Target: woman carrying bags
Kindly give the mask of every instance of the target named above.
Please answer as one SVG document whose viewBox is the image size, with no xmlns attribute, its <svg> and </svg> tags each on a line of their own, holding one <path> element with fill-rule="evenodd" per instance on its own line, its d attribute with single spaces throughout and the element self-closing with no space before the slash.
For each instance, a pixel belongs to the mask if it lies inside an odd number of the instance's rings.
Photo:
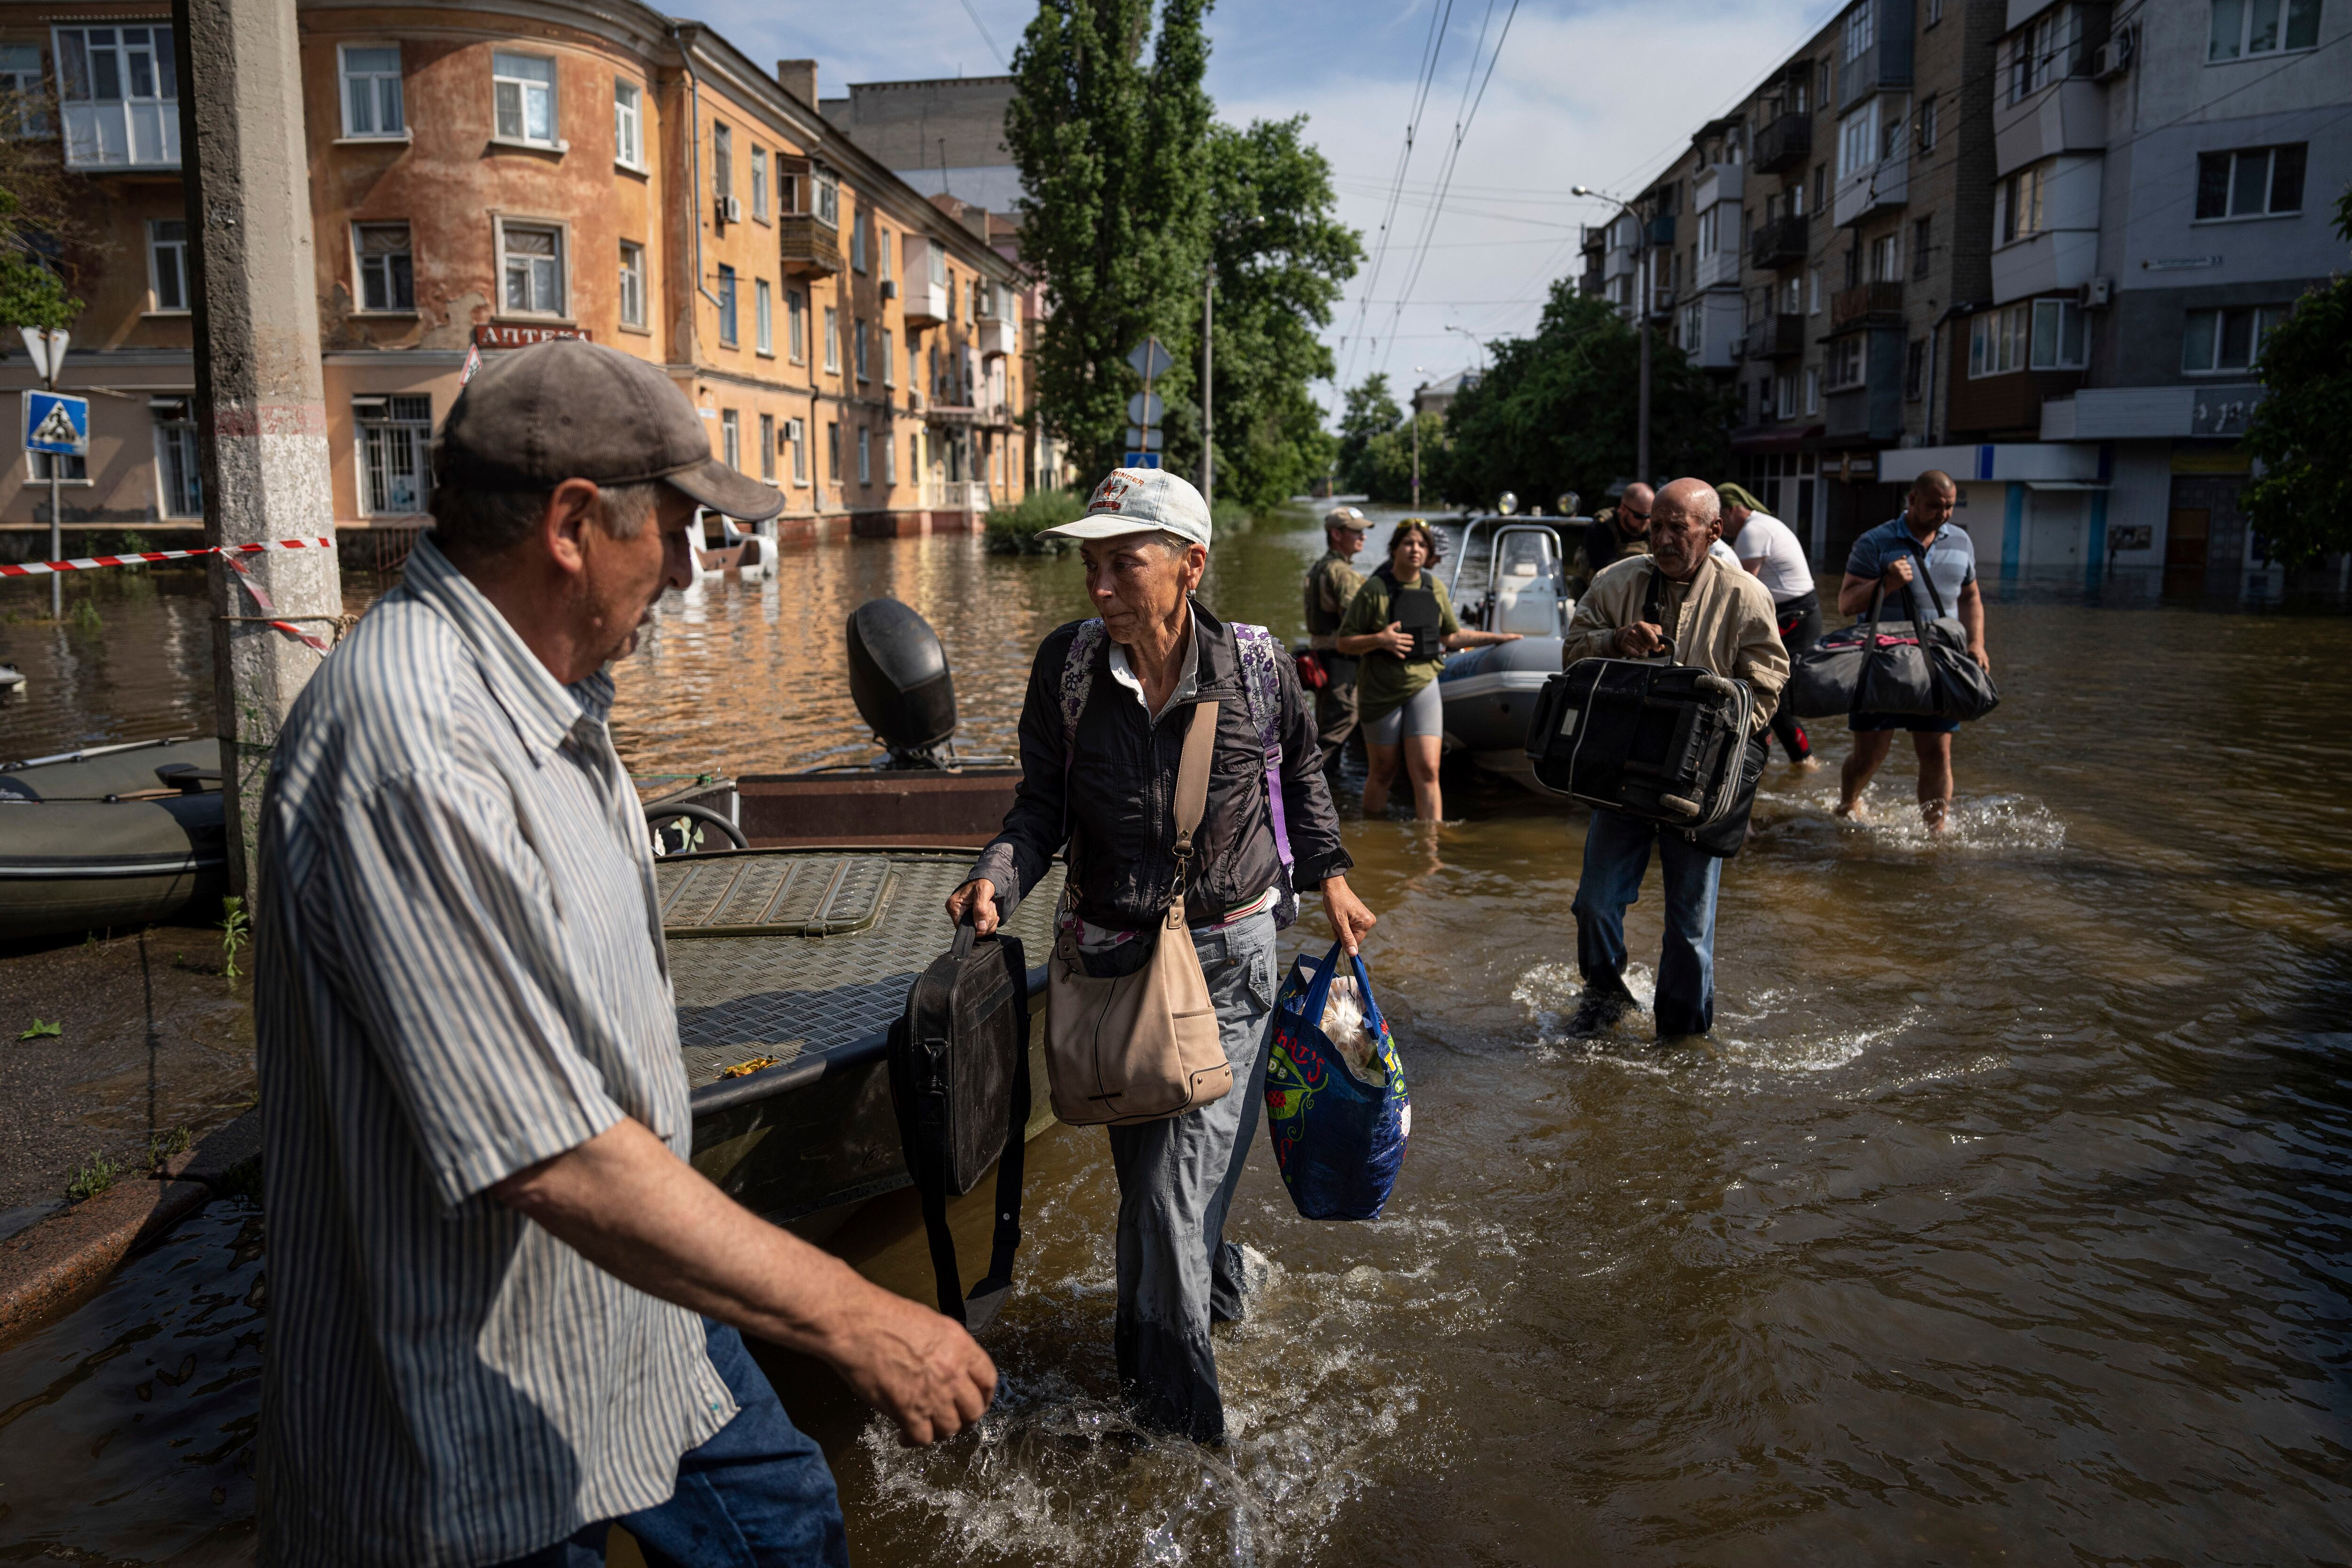
<svg viewBox="0 0 2352 1568">
<path fill-rule="evenodd" d="M 1367 742 L 1368 770 L 1361 806 L 1368 818 L 1384 815 L 1401 754 L 1412 782 L 1417 820 L 1441 821 L 1443 804 L 1438 774 L 1443 736 L 1443 703 L 1437 682 L 1447 652 L 1519 639 L 1520 634 L 1465 630 L 1460 626 L 1444 583 L 1430 570 L 1437 553 L 1427 522 L 1416 518 L 1399 522 L 1388 542 L 1388 561 L 1368 578 L 1350 605 L 1335 642 L 1339 653 L 1359 657 L 1359 722 Z"/>
<path fill-rule="evenodd" d="M 1276 930 L 1293 910 L 1292 886 L 1318 889 L 1334 933 L 1351 953 L 1375 917 L 1352 893 L 1315 735 L 1289 658 L 1261 628 L 1225 624 L 1191 599 L 1206 567 L 1212 523 L 1200 492 L 1165 470 L 1113 470 L 1080 520 L 1050 531 L 1079 541 L 1097 620 L 1061 626 L 1038 649 L 1019 725 L 1023 778 L 1004 825 L 947 906 L 987 936 L 1065 849 L 1069 868 L 1051 969 L 1048 1058 L 1057 1113 L 1066 1121 L 1107 1124 L 1121 1195 L 1118 1228 L 1116 1351 L 1121 1385 L 1145 1425 L 1216 1443 L 1225 1431 L 1209 1325 L 1243 1315 L 1240 1249 L 1223 1241 L 1222 1227 L 1255 1128 L 1277 980 Z M 1177 1063 L 1173 1115 L 1153 1106 L 1139 1067 L 1162 1058 Z"/>
</svg>

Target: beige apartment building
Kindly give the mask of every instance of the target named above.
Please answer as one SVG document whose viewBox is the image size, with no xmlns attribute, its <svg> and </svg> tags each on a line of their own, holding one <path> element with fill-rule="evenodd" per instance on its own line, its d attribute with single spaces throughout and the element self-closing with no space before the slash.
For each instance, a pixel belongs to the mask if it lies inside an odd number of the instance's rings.
<svg viewBox="0 0 2352 1568">
<path fill-rule="evenodd" d="M 420 0 L 387 5 L 300 0 L 311 208 L 313 252 L 337 529 L 414 531 L 429 500 L 428 442 L 474 360 L 555 336 L 577 335 L 663 364 L 705 416 L 717 456 L 785 492 L 785 534 L 831 528 L 883 535 L 976 527 L 978 513 L 1027 491 L 1024 299 L 1013 265 L 990 243 L 989 213 L 919 194 L 822 119 L 814 61 L 761 69 L 715 33 L 626 0 Z M 22 132 L 55 140 L 68 172 L 85 183 L 107 243 L 64 256 L 72 291 L 85 301 L 60 386 L 92 397 L 91 454 L 65 461 L 61 513 L 69 529 L 162 533 L 200 527 L 187 254 L 171 28 L 152 5 L 68 3 L 0 26 L 0 68 L 34 104 Z M 21 457 L 0 482 L 0 529 L 47 532 L 48 470 Z M 0 392 L 38 384 L 20 353 L 0 364 Z"/>
</svg>

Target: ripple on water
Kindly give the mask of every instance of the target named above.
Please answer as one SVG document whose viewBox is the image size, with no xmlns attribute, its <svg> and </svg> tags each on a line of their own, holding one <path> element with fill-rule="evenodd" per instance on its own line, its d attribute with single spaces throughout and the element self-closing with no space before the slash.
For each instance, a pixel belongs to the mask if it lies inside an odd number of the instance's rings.
<svg viewBox="0 0 2352 1568">
<path fill-rule="evenodd" d="M 1928 832 L 1912 799 L 1880 785 L 1865 795 L 1864 803 L 1870 815 L 1860 821 L 1837 816 L 1838 791 L 1834 784 L 1791 794 L 1759 795 L 1753 820 L 1757 837 L 1766 843 L 1786 837 L 1800 845 L 1832 838 L 1857 848 L 1908 853 L 2053 854 L 2065 847 L 2066 822 L 2045 803 L 2026 795 L 1958 795 L 1952 802 L 1944 833 Z"/>
</svg>

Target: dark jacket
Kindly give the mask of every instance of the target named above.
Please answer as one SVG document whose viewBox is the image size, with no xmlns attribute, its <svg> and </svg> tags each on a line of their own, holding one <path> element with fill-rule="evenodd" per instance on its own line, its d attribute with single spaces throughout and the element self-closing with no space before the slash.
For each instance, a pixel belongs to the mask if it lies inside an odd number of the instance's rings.
<svg viewBox="0 0 2352 1568">
<path fill-rule="evenodd" d="M 1046 637 L 1034 661 L 1018 728 L 1024 777 L 1000 835 L 984 850 L 971 875 L 992 882 L 1002 914 L 1008 915 L 1066 843 L 1079 914 L 1106 929 L 1144 930 L 1158 922 L 1166 910 L 1174 874 L 1174 789 L 1187 724 L 1184 701 L 1173 701 L 1154 725 L 1136 695 L 1109 671 L 1108 637 L 1095 648 L 1092 687 L 1076 727 L 1075 752 L 1066 752 L 1060 698 L 1062 671 L 1079 623 L 1071 623 Z M 1282 868 L 1266 797 L 1264 752 L 1243 689 L 1234 633 L 1195 601 L 1192 609 L 1199 689 L 1190 700 L 1219 702 L 1217 739 L 1186 905 L 1189 923 L 1205 924 L 1259 896 L 1280 877 Z M 1309 891 L 1350 868 L 1319 761 L 1315 722 L 1286 654 L 1277 659 L 1284 805 L 1297 889 Z"/>
</svg>

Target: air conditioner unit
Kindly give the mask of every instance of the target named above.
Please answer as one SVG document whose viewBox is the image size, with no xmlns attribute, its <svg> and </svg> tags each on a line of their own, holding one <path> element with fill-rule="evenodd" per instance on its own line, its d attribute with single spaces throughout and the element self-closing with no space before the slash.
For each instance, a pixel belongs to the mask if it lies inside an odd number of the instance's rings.
<svg viewBox="0 0 2352 1568">
<path fill-rule="evenodd" d="M 2095 277 L 2082 284 L 2079 294 L 2079 305 L 2084 309 L 2105 309 L 2111 305 L 2115 279 L 2109 277 Z"/>
<path fill-rule="evenodd" d="M 740 197 L 729 195 L 718 199 L 718 216 L 723 223 L 739 223 L 743 220 Z"/>
<path fill-rule="evenodd" d="M 788 418 L 782 422 L 780 447 L 785 443 L 797 443 L 803 439 L 803 421 L 798 417 Z"/>
<path fill-rule="evenodd" d="M 879 297 L 886 301 L 897 299 L 898 295 L 898 289 L 896 281 L 892 279 L 883 279 L 879 285 Z"/>
<path fill-rule="evenodd" d="M 2123 75 L 2127 68 L 2131 55 L 2129 33 L 2118 35 L 2097 46 L 2093 51 L 2089 74 L 2095 81 L 2107 81 Z"/>
</svg>

